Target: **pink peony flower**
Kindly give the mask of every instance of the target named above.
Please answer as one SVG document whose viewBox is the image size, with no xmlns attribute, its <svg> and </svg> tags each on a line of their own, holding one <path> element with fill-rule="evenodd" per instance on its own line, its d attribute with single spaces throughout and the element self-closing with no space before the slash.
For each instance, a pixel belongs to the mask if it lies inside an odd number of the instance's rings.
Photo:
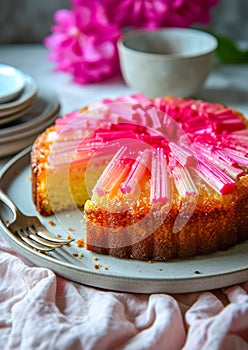
<svg viewBox="0 0 248 350">
<path fill-rule="evenodd" d="M 96 82 L 112 76 L 119 71 L 119 63 L 116 43 L 121 33 L 119 27 L 115 24 L 111 24 L 106 15 L 104 7 L 100 2 L 93 0 L 72 0 L 73 6 L 71 10 L 62 9 L 55 12 L 55 24 L 52 28 L 52 34 L 43 40 L 45 44 L 50 50 L 49 58 L 57 63 L 57 70 L 67 72 L 71 74 L 76 82 L 82 84 Z"/>
<path fill-rule="evenodd" d="M 52 34 L 43 40 L 45 44 L 50 50 L 49 58 L 57 63 L 56 70 L 67 72 L 73 76 L 75 81 L 81 84 L 97 82 L 112 76 L 120 71 L 118 54 L 117 49 L 117 41 L 121 34 L 121 28 L 141 28 L 174 27 L 189 27 L 195 23 L 208 23 L 210 8 L 216 4 L 219 0 L 105 0 L 71 0 L 72 4 L 72 10 L 61 9 L 57 11 L 54 16 L 55 24 L 52 28 Z"/>
<path fill-rule="evenodd" d="M 102 0 L 106 7 L 109 18 L 113 23 L 117 23 L 122 27 L 138 27 L 142 28 L 171 27 L 171 26 L 178 27 L 188 27 L 195 23 L 200 23 L 207 24 L 210 18 L 209 13 L 210 8 L 218 2 L 218 0 L 142 0 Z"/>
</svg>

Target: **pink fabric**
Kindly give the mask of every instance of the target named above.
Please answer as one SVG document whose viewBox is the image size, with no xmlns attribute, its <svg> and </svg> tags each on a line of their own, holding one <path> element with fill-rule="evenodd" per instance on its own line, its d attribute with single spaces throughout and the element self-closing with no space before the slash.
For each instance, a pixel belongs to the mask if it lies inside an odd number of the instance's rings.
<svg viewBox="0 0 248 350">
<path fill-rule="evenodd" d="M 219 291 L 175 295 L 161 294 L 134 294 L 105 291 L 74 283 L 57 276 L 49 269 L 34 267 L 13 251 L 0 235 L 0 349 L 7 350 L 49 349 L 53 350 L 106 349 L 148 350 L 152 349 L 175 350 L 179 349 L 190 350 L 213 350 L 217 349 L 234 350 L 248 349 L 248 282 Z"/>
</svg>

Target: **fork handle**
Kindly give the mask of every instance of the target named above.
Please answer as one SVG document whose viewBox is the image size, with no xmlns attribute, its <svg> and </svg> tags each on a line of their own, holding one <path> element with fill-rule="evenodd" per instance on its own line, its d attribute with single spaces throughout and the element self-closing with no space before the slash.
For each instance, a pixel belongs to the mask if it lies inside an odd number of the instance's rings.
<svg viewBox="0 0 248 350">
<path fill-rule="evenodd" d="M 1 188 L 0 189 L 0 200 L 4 203 L 10 208 L 13 213 L 15 218 L 16 218 L 18 210 L 14 203 L 10 200 L 8 196 L 3 192 Z"/>
</svg>

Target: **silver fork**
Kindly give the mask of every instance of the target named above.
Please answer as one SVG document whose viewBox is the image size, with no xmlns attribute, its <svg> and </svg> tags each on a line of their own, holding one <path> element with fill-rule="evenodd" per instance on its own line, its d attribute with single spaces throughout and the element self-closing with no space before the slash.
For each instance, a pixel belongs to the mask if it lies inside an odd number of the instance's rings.
<svg viewBox="0 0 248 350">
<path fill-rule="evenodd" d="M 7 205 L 12 212 L 14 217 L 10 223 L 6 224 L 9 230 L 17 235 L 26 243 L 30 246 L 42 252 L 50 251 L 65 245 L 69 244 L 74 239 L 68 239 L 58 238 L 50 234 L 48 230 L 44 226 L 36 216 L 30 216 L 24 215 L 8 197 L 0 188 L 0 200 Z"/>
</svg>

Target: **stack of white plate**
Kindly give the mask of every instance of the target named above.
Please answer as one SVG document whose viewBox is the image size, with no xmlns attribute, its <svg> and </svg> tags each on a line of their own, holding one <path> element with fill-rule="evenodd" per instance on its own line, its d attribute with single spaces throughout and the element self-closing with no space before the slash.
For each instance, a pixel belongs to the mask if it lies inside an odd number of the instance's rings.
<svg viewBox="0 0 248 350">
<path fill-rule="evenodd" d="M 0 65 L 0 157 L 7 156 L 15 153 L 32 144 L 38 135 L 48 127 L 53 124 L 56 118 L 58 118 L 60 107 L 56 94 L 47 87 L 38 87 L 36 83 L 32 77 L 23 73 L 15 68 L 7 65 Z"/>
</svg>

